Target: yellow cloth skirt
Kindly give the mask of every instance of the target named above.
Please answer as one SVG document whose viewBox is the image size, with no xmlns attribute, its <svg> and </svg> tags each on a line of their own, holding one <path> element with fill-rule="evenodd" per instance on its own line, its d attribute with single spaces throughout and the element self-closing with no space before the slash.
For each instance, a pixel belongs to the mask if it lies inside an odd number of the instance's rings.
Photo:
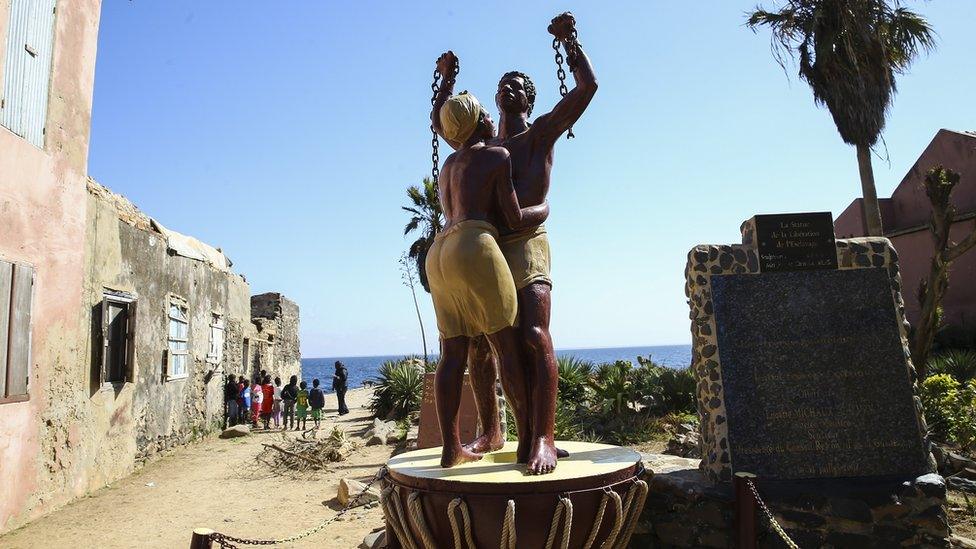
<svg viewBox="0 0 976 549">
<path fill-rule="evenodd" d="M 519 290 L 533 283 L 541 282 L 553 286 L 550 274 L 551 262 L 551 256 L 549 243 L 544 225 L 540 225 L 506 235 L 499 239 L 499 245 L 512 273 L 516 286 Z"/>
<path fill-rule="evenodd" d="M 492 334 L 515 324 L 517 313 L 516 287 L 509 268 L 497 242 L 497 230 L 490 222 L 467 219 L 437 234 L 426 258 L 426 269 L 439 331 L 442 338 L 462 336 L 474 337 L 483 334 Z"/>
</svg>

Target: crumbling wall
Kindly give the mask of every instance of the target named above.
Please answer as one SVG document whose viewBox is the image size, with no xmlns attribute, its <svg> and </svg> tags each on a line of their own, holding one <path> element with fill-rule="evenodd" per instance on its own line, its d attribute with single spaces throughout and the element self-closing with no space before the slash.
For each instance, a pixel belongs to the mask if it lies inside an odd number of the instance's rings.
<svg viewBox="0 0 976 549">
<path fill-rule="evenodd" d="M 293 374 L 301 378 L 301 358 L 299 332 L 300 312 L 297 304 L 280 293 L 273 292 L 251 296 L 251 320 L 257 331 L 255 353 L 255 358 L 252 363 L 252 371 L 266 370 L 273 375 L 280 376 L 284 381 Z"/>
</svg>

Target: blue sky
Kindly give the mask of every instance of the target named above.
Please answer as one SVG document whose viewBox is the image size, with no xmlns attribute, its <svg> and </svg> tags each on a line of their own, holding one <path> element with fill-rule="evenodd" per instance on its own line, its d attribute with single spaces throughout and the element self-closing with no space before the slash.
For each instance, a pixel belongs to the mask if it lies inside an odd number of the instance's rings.
<svg viewBox="0 0 976 549">
<path fill-rule="evenodd" d="M 508 69 L 527 71 L 537 84 L 536 114 L 547 112 L 559 96 L 547 26 L 551 17 L 567 9 L 576 13 L 580 38 L 592 60 L 602 87 L 576 129 L 577 139 L 559 141 L 552 175 L 550 233 L 554 259 L 553 334 L 557 348 L 689 343 L 690 337 L 682 275 L 687 251 L 696 244 L 737 242 L 739 222 L 756 213 L 832 210 L 836 217 L 859 192 L 855 153 L 839 139 L 828 113 L 814 106 L 808 86 L 773 63 L 767 34 L 755 35 L 743 26 L 744 14 L 754 1 L 596 3 L 592 2 L 305 2 L 104 0 L 100 27 L 89 172 L 96 180 L 125 195 L 166 226 L 223 248 L 255 292 L 281 291 L 301 304 L 304 357 L 409 353 L 422 349 L 410 292 L 402 286 L 396 260 L 411 241 L 403 237 L 405 188 L 430 173 L 429 86 L 435 58 L 449 48 L 461 58 L 459 89 L 469 89 L 490 105 L 497 80 Z M 874 159 L 879 195 L 887 197 L 939 128 L 976 130 L 972 99 L 976 76 L 971 36 L 974 21 L 971 0 L 908 3 L 926 15 L 939 33 L 939 48 L 902 77 L 885 134 L 889 161 Z M 428 295 L 420 296 L 428 340 L 436 348 L 436 327 Z"/>
</svg>

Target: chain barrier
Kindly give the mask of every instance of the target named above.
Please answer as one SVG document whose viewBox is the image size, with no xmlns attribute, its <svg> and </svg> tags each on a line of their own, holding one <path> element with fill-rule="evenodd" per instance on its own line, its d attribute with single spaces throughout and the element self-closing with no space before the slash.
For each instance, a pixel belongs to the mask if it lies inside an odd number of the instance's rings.
<svg viewBox="0 0 976 549">
<path fill-rule="evenodd" d="M 555 61 L 557 65 L 557 78 L 559 81 L 559 93 L 564 98 L 568 93 L 568 88 L 565 82 L 566 78 L 566 73 L 563 67 L 564 57 L 560 50 L 560 39 L 554 38 L 552 42 L 552 47 L 555 53 Z M 579 45 L 577 38 L 577 32 L 574 28 L 570 37 L 567 41 L 567 54 L 569 54 L 569 45 L 572 44 L 575 48 Z M 567 140 L 575 137 L 571 126 L 567 133 Z M 567 61 L 567 64 L 573 71 L 573 67 Z"/>
<path fill-rule="evenodd" d="M 431 142 L 432 148 L 432 167 L 431 174 L 432 180 L 435 185 L 438 183 L 439 173 L 439 140 L 438 135 L 434 127 L 433 118 L 429 128 L 432 134 L 432 138 Z M 431 85 L 432 94 L 431 101 L 432 109 L 435 104 L 437 96 L 440 90 L 440 85 L 441 76 L 435 68 L 433 75 L 433 81 Z M 451 78 L 445 80 L 445 84 L 449 83 L 453 85 L 455 79 L 459 72 L 459 60 L 455 66 L 454 73 Z M 437 112 L 431 116 L 440 116 Z"/>
<path fill-rule="evenodd" d="M 798 545 L 791 539 L 782 527 L 776 520 L 773 514 L 761 498 L 755 485 L 750 478 L 746 478 L 745 480 L 755 500 L 766 517 L 771 527 L 774 531 L 790 549 L 800 549 Z"/>
<path fill-rule="evenodd" d="M 349 500 L 344 508 L 339 511 L 335 516 L 312 528 L 290 537 L 278 539 L 255 539 L 239 538 L 216 532 L 210 533 L 210 540 L 223 548 L 237 548 L 241 545 L 276 545 L 293 542 L 310 536 L 319 532 L 327 526 L 343 517 L 349 510 L 353 508 L 375 483 L 385 477 L 388 471 L 385 464 L 377 472 L 374 476 L 357 495 Z"/>
</svg>

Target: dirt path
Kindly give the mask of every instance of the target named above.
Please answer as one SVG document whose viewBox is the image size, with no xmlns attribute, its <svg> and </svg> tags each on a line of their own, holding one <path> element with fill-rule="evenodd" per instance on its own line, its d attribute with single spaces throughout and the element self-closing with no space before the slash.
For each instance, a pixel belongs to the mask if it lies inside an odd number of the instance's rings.
<svg viewBox="0 0 976 549">
<path fill-rule="evenodd" d="M 260 444 L 277 438 L 277 434 L 257 432 L 247 437 L 225 440 L 214 438 L 177 450 L 131 475 L 22 528 L 0 538 L 0 547 L 11 549 L 46 547 L 151 548 L 180 548 L 188 546 L 193 527 L 206 527 L 238 537 L 273 538 L 286 537 L 312 527 L 335 515 L 339 507 L 335 497 L 339 480 L 345 476 L 367 481 L 389 457 L 393 446 L 364 446 L 361 435 L 372 423 L 363 405 L 371 394 L 365 389 L 349 391 L 347 398 L 351 413 L 338 419 L 334 395 L 327 395 L 323 431 L 339 424 L 360 445 L 349 458 L 311 480 L 274 477 L 256 465 L 254 459 L 264 448 Z M 356 548 L 371 530 L 383 524 L 381 509 L 359 507 L 317 534 L 295 543 L 278 547 Z"/>
</svg>

